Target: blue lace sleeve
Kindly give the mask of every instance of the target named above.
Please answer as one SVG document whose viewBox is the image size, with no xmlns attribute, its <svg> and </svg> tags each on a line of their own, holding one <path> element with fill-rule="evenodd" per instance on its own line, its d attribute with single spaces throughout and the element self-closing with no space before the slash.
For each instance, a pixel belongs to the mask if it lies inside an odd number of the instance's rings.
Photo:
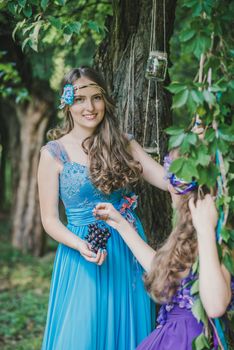
<svg viewBox="0 0 234 350">
<path fill-rule="evenodd" d="M 59 144 L 55 141 L 49 141 L 48 143 L 41 148 L 41 151 L 45 149 L 50 153 L 52 157 L 61 162 L 63 162 L 62 157 L 61 150 Z"/>
</svg>

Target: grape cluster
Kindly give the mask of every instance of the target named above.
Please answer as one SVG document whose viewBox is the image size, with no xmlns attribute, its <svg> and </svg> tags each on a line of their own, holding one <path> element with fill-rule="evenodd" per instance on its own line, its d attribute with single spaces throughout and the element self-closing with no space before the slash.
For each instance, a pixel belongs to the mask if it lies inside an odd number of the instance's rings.
<svg viewBox="0 0 234 350">
<path fill-rule="evenodd" d="M 91 246 L 91 250 L 97 253 L 99 249 L 106 249 L 107 242 L 111 235 L 111 234 L 107 227 L 101 227 L 96 223 L 92 224 L 89 224 L 88 227 L 88 233 L 86 237 L 85 238 L 90 245 Z"/>
</svg>

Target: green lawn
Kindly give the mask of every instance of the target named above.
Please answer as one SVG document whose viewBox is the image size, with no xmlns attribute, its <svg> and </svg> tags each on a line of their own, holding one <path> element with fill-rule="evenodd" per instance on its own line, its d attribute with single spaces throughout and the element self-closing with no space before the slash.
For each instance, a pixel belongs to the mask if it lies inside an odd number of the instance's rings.
<svg viewBox="0 0 234 350">
<path fill-rule="evenodd" d="M 54 257 L 54 253 L 50 253 L 42 258 L 37 258 L 22 254 L 12 248 L 9 242 L 9 230 L 5 222 L 0 227 L 0 236 L 1 240 L 0 247 L 0 303 L 1 307 L 0 316 L 0 350 L 34 350 L 41 349 L 42 336 L 45 324 L 48 300 L 50 282 Z"/>
</svg>

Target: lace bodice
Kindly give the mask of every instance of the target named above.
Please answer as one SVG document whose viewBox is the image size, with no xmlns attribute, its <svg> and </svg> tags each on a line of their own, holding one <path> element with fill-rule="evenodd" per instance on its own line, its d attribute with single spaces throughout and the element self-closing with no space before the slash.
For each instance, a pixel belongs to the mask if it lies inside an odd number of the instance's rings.
<svg viewBox="0 0 234 350">
<path fill-rule="evenodd" d="M 63 168 L 59 176 L 59 195 L 66 209 L 75 208 L 83 208 L 94 207 L 97 203 L 102 202 L 111 202 L 113 203 L 121 200 L 126 191 L 124 189 L 115 191 L 111 194 L 107 195 L 98 190 L 92 183 L 89 178 L 89 171 L 87 166 L 75 162 L 71 162 L 66 151 L 64 147 L 60 141 L 57 140 L 48 142 L 42 149 L 47 149 L 52 156 L 61 163 L 63 164 Z"/>
</svg>

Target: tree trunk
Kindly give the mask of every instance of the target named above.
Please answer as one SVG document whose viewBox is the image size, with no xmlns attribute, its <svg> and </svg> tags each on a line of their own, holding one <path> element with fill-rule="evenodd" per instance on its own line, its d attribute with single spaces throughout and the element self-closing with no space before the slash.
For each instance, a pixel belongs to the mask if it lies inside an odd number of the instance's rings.
<svg viewBox="0 0 234 350">
<path fill-rule="evenodd" d="M 16 116 L 15 106 L 16 105 L 9 100 L 6 103 L 3 99 L 0 102 L 0 113 L 1 117 L 0 134 L 2 151 L 1 174 L 1 184 L 0 188 L 1 196 L 1 210 L 9 210 L 12 203 L 15 203 L 15 190 L 18 184 L 19 172 L 18 160 L 19 158 L 19 123 Z"/>
<path fill-rule="evenodd" d="M 40 219 L 40 213 L 37 186 L 37 172 L 38 160 L 40 149 L 44 141 L 44 137 L 49 118 L 49 114 L 48 113 L 49 107 L 46 102 L 34 97 L 28 104 L 17 108 L 16 110 L 18 119 L 20 124 L 20 145 L 19 143 L 20 155 L 18 160 L 19 174 L 18 187 L 15 196 L 15 202 L 13 210 L 12 243 L 16 247 L 25 252 L 29 251 L 36 255 L 40 255 L 43 250 L 43 245 L 44 241 L 43 236 L 43 230 Z"/>
<path fill-rule="evenodd" d="M 6 132 L 5 120 L 2 120 L 0 126 L 0 146 L 1 144 L 0 153 L 0 211 L 4 211 L 6 208 L 6 189 L 5 191 L 6 185 L 6 162 L 7 146 L 8 136 Z"/>
<path fill-rule="evenodd" d="M 148 81 L 145 77 L 146 64 L 150 49 L 152 1 L 146 0 L 113 0 L 114 13 L 113 18 L 109 19 L 108 29 L 109 29 L 107 37 L 100 46 L 95 59 L 96 65 L 100 71 L 102 71 L 107 80 L 109 89 L 113 92 L 113 97 L 117 101 L 116 112 L 119 117 L 124 130 L 130 133 L 133 133 L 137 141 L 143 144 L 144 130 L 148 89 Z M 167 194 L 157 190 L 149 185 L 144 185 L 139 188 L 140 195 L 139 202 L 139 207 L 140 215 L 150 243 L 154 246 L 165 238 L 170 229 L 170 205 Z M 165 83 L 158 83 L 158 97 L 159 103 L 158 107 L 160 143 L 160 150 L 161 160 L 167 149 L 167 139 L 163 129 L 171 125 L 172 117 L 170 112 L 171 100 L 170 94 L 164 89 L 164 85 L 169 83 L 169 79 L 167 75 Z M 155 83 L 151 82 L 151 86 L 149 92 L 148 119 L 146 136 L 144 145 L 150 145 L 156 138 L 156 123 L 155 103 L 156 95 Z M 162 51 L 164 47 L 163 0 L 157 0 L 156 5 L 156 27 L 155 31 L 156 39 L 156 49 Z M 167 52 L 169 55 L 169 40 L 172 34 L 175 14 L 176 1 L 165 0 L 165 12 L 166 44 Z"/>
</svg>

